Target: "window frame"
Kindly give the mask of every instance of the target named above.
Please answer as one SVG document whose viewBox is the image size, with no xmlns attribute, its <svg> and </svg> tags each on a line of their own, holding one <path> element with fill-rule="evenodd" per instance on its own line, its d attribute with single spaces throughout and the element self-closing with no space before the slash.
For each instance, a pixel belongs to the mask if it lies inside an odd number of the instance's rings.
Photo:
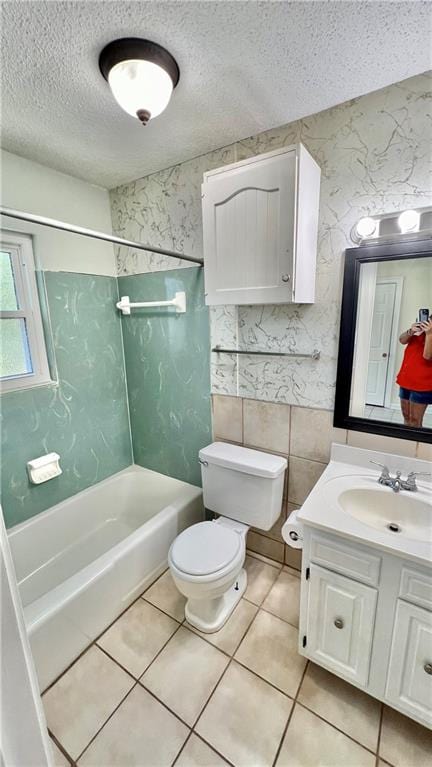
<svg viewBox="0 0 432 767">
<path fill-rule="evenodd" d="M 29 351 L 33 370 L 29 373 L 18 374 L 2 378 L 0 376 L 0 393 L 15 391 L 45 384 L 52 383 L 50 371 L 37 282 L 32 237 L 21 233 L 17 233 L 2 229 L 0 233 L 0 248 L 11 255 L 11 263 L 14 280 L 18 306 L 16 310 L 0 310 L 0 319 L 25 319 Z"/>
</svg>

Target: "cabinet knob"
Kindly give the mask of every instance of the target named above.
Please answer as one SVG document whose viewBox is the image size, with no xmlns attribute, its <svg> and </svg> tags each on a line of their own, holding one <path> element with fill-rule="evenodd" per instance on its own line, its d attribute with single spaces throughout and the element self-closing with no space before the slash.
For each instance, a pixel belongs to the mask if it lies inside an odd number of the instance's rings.
<svg viewBox="0 0 432 767">
<path fill-rule="evenodd" d="M 342 629 L 344 626 L 344 622 L 342 618 L 336 618 L 334 621 L 334 626 L 338 629 Z"/>
<path fill-rule="evenodd" d="M 427 674 L 432 675 L 432 663 L 429 663 L 429 662 L 424 665 L 424 670 Z"/>
<path fill-rule="evenodd" d="M 290 281 L 291 277 L 289 274 L 283 274 L 282 277 L 282 281 L 286 283 Z"/>
</svg>

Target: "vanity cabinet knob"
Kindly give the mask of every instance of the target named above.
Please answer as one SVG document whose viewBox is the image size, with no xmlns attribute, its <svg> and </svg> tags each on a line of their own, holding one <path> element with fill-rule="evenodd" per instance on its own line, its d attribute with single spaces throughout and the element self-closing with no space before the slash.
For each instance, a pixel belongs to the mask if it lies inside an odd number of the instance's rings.
<svg viewBox="0 0 432 767">
<path fill-rule="evenodd" d="M 432 663 L 426 663 L 424 666 L 424 670 L 427 674 L 432 675 Z"/>
<path fill-rule="evenodd" d="M 344 622 L 342 618 L 336 618 L 334 621 L 334 626 L 338 629 L 342 629 L 344 626 Z"/>
<path fill-rule="evenodd" d="M 291 277 L 289 274 L 283 274 L 282 277 L 282 281 L 286 283 L 290 281 Z"/>
</svg>

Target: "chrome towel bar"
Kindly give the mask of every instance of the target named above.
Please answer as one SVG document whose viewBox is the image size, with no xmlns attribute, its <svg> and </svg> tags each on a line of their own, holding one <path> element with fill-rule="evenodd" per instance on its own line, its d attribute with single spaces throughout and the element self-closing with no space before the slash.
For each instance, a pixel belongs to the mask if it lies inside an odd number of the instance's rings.
<svg viewBox="0 0 432 767">
<path fill-rule="evenodd" d="M 211 349 L 212 352 L 217 353 L 235 354 L 252 355 L 257 355 L 281 357 L 302 358 L 309 358 L 315 360 L 320 359 L 320 350 L 313 350 L 312 353 L 279 352 L 267 351 L 261 351 L 257 350 L 251 351 L 236 349 L 231 349 L 223 348 L 219 346 L 216 346 Z"/>
</svg>

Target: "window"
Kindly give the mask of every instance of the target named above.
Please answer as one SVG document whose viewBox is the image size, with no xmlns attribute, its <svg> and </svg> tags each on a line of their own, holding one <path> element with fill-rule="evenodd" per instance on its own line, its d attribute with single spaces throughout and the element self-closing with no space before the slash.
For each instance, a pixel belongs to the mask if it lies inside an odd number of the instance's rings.
<svg viewBox="0 0 432 767">
<path fill-rule="evenodd" d="M 32 241 L 30 236 L 3 231 L 1 235 L 0 246 L 0 378 L 2 392 L 50 382 L 50 377 L 35 271 Z"/>
</svg>

